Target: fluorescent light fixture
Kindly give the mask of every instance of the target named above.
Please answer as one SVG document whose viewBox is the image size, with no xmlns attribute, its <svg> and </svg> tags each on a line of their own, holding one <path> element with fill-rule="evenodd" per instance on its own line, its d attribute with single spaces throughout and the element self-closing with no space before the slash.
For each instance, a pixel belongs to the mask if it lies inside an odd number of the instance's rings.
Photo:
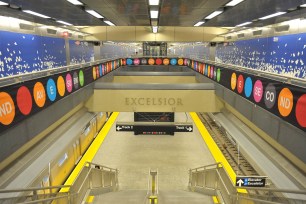
<svg viewBox="0 0 306 204">
<path fill-rule="evenodd" d="M 158 11 L 156 11 L 150 10 L 151 19 L 152 18 L 158 18 Z"/>
<path fill-rule="evenodd" d="M 95 11 L 93 10 L 85 10 L 86 12 L 92 15 L 97 18 L 104 18 L 104 17 Z"/>
<path fill-rule="evenodd" d="M 219 10 L 215 11 L 206 17 L 204 18 L 207 19 L 211 19 L 221 14 L 222 12 L 223 14 L 223 10 Z"/>
<path fill-rule="evenodd" d="M 103 22 L 105 22 L 105 23 L 111 26 L 115 26 L 115 24 L 114 24 L 110 21 L 107 20 Z"/>
<path fill-rule="evenodd" d="M 154 6 L 159 5 L 159 0 L 149 0 L 149 4 L 150 6 Z"/>
<path fill-rule="evenodd" d="M 0 1 L 0 6 L 6 6 L 10 4 Z"/>
<path fill-rule="evenodd" d="M 205 23 L 205 21 L 200 21 L 194 25 L 196 27 L 201 25 Z"/>
<path fill-rule="evenodd" d="M 83 5 L 83 3 L 77 0 L 66 0 L 69 2 L 75 5 Z"/>
<path fill-rule="evenodd" d="M 306 4 L 302 4 L 302 5 L 299 6 L 301 7 L 306 7 Z"/>
<path fill-rule="evenodd" d="M 235 6 L 245 0 L 233 0 L 231 1 L 224 6 Z"/>
<path fill-rule="evenodd" d="M 50 17 L 36 12 L 29 10 L 22 10 L 23 12 L 33 15 L 43 18 L 50 18 Z"/>
<path fill-rule="evenodd" d="M 253 22 L 244 22 L 246 23 L 242 23 L 238 25 L 236 25 L 236 27 L 240 27 L 251 24 Z"/>
<path fill-rule="evenodd" d="M 273 14 L 271 14 L 260 18 L 258 19 L 263 20 L 275 17 L 281 15 L 285 14 L 287 12 L 278 12 Z"/>
<path fill-rule="evenodd" d="M 66 25 L 70 26 L 73 25 L 69 23 L 64 21 L 59 20 L 57 21 L 56 22 Z"/>
<path fill-rule="evenodd" d="M 154 26 L 152 27 L 153 33 L 157 33 L 158 31 L 158 27 L 156 26 Z"/>
</svg>

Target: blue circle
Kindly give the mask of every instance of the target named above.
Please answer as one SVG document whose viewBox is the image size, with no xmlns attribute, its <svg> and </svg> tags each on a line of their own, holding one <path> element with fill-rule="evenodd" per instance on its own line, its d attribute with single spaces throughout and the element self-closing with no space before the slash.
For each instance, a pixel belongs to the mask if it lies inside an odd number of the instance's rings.
<svg viewBox="0 0 306 204">
<path fill-rule="evenodd" d="M 176 65 L 177 63 L 177 59 L 171 59 L 170 61 L 171 65 Z"/>
<path fill-rule="evenodd" d="M 102 64 L 100 64 L 99 67 L 99 74 L 101 78 L 102 75 Z"/>
<path fill-rule="evenodd" d="M 127 65 L 132 65 L 133 64 L 133 60 L 131 59 L 127 59 L 126 62 Z"/>
<path fill-rule="evenodd" d="M 56 99 L 56 95 L 57 91 L 56 85 L 53 79 L 50 78 L 47 82 L 47 94 L 50 101 L 54 101 Z"/>
<path fill-rule="evenodd" d="M 252 84 L 252 79 L 249 77 L 247 77 L 245 83 L 244 92 L 246 97 L 250 97 L 250 96 L 252 92 L 253 85 Z"/>
</svg>

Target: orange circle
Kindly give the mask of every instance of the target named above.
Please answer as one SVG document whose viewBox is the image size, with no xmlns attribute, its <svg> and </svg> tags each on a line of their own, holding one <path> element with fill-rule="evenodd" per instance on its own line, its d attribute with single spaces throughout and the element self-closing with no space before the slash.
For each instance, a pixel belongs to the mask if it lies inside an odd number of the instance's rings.
<svg viewBox="0 0 306 204">
<path fill-rule="evenodd" d="M 208 66 L 208 69 L 207 76 L 210 77 L 210 68 L 212 67 Z"/>
<path fill-rule="evenodd" d="M 154 65 L 155 61 L 153 58 L 150 58 L 148 61 L 149 65 Z"/>
<path fill-rule="evenodd" d="M 235 90 L 237 82 L 237 77 L 236 73 L 233 73 L 231 77 L 231 86 L 232 90 Z"/>
<path fill-rule="evenodd" d="M 278 97 L 278 109 L 281 115 L 285 117 L 289 115 L 291 113 L 293 106 L 293 95 L 291 91 L 287 88 L 283 88 L 280 93 Z"/>
<path fill-rule="evenodd" d="M 183 65 L 184 61 L 183 59 L 178 59 L 178 65 Z"/>
<path fill-rule="evenodd" d="M 45 89 L 42 83 L 40 82 L 38 82 L 34 85 L 33 94 L 35 102 L 36 103 L 38 107 L 43 107 L 45 103 L 46 99 L 46 96 Z"/>
<path fill-rule="evenodd" d="M 57 89 L 60 96 L 64 96 L 65 92 L 65 82 L 63 77 L 61 76 L 59 76 L 57 80 Z"/>
<path fill-rule="evenodd" d="M 165 65 L 169 65 L 169 59 L 165 58 L 163 61 L 164 66 Z"/>
<path fill-rule="evenodd" d="M 14 119 L 15 115 L 15 106 L 13 100 L 9 94 L 5 92 L 0 92 L 0 122 L 5 125 L 10 125 Z"/>
<path fill-rule="evenodd" d="M 94 66 L 92 69 L 93 79 L 96 80 L 96 70 Z"/>
</svg>

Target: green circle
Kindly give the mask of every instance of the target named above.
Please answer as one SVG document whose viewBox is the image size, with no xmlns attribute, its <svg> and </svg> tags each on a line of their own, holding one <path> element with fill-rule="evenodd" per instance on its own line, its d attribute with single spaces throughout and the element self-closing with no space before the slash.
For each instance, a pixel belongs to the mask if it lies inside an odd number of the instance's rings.
<svg viewBox="0 0 306 204">
<path fill-rule="evenodd" d="M 83 86 L 84 84 L 84 74 L 82 70 L 80 70 L 79 75 L 79 80 L 80 86 Z"/>
<path fill-rule="evenodd" d="M 217 70 L 217 81 L 220 82 L 221 76 L 221 71 L 219 67 Z"/>
</svg>

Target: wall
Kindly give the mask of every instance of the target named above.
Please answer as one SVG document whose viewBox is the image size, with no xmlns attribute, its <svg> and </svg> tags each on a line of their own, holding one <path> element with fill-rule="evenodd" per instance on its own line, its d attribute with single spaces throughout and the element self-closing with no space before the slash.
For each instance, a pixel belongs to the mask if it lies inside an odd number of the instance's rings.
<svg viewBox="0 0 306 204">
<path fill-rule="evenodd" d="M 187 58 L 197 58 L 206 60 L 210 60 L 210 46 L 207 44 L 195 44 L 191 45 L 185 45 L 172 47 L 170 50 L 170 55 L 183 56 Z"/>
<path fill-rule="evenodd" d="M 306 33 L 301 33 L 299 34 L 295 34 L 280 36 L 245 40 L 220 44 L 217 47 L 215 61 L 240 66 L 283 75 L 306 79 Z"/>
<path fill-rule="evenodd" d="M 70 64 L 78 64 L 88 62 L 93 62 L 94 60 L 94 44 L 91 42 L 75 40 L 69 40 L 69 48 L 70 60 Z"/>
</svg>

